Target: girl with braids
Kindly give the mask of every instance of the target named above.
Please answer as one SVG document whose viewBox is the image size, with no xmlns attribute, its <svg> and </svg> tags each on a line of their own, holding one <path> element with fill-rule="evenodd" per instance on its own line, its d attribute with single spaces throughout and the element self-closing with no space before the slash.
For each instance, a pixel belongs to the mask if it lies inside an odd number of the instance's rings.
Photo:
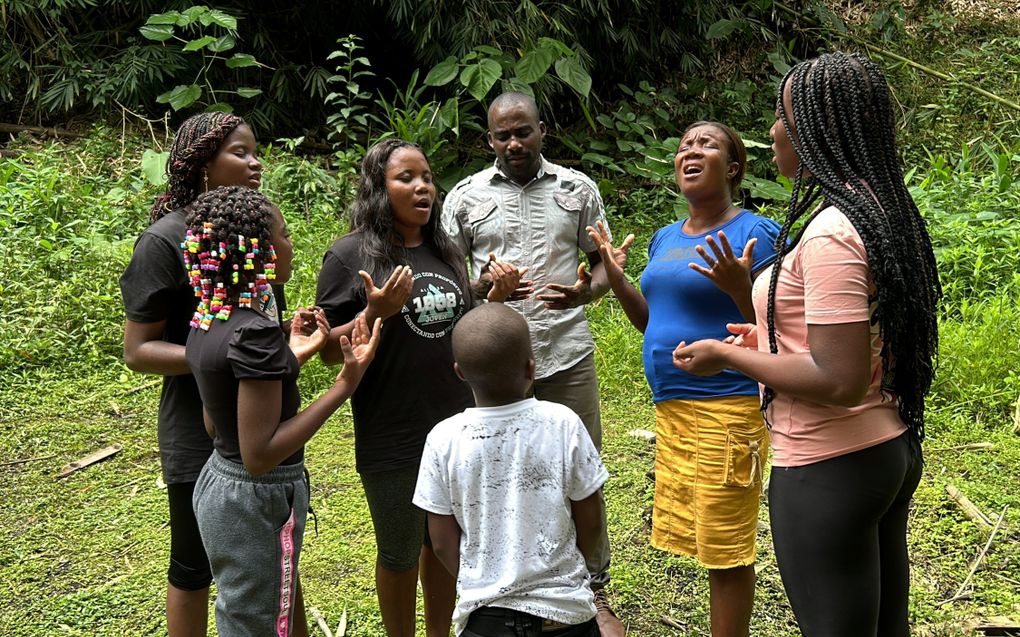
<svg viewBox="0 0 1020 637">
<path fill-rule="evenodd" d="M 207 427 L 214 433 L 214 450 L 194 486 L 193 506 L 217 587 L 216 624 L 220 637 L 262 635 L 291 636 L 295 616 L 304 614 L 295 597 L 299 575 L 299 562 L 309 497 L 303 460 L 305 443 L 354 391 L 376 350 L 381 322 L 376 320 L 371 336 L 363 316 L 354 324 L 351 337 L 341 336 L 336 344 L 345 363 L 333 386 L 303 410 L 297 382 L 300 366 L 324 346 L 330 329 L 320 308 L 295 314 L 289 345 L 278 322 L 262 310 L 270 293 L 268 280 L 286 281 L 291 273 L 292 245 L 280 211 L 255 190 L 236 186 L 219 188 L 202 195 L 189 208 L 183 254 L 195 292 L 200 297 L 186 345 L 186 358 L 201 395 Z M 310 313 L 317 328 L 305 335 L 301 324 Z"/>
<path fill-rule="evenodd" d="M 632 324 L 644 334 L 643 359 L 656 410 L 655 498 L 651 542 L 657 549 L 695 557 L 709 572 L 712 637 L 747 637 L 753 603 L 755 547 L 763 461 L 768 455 L 768 435 L 758 408 L 758 383 L 732 369 L 711 377 L 695 376 L 673 365 L 672 352 L 678 341 L 727 336 L 726 324 L 754 319 L 751 303 L 752 278 L 776 258 L 774 243 L 780 227 L 776 223 L 734 205 L 746 167 L 746 150 L 737 132 L 719 122 L 697 122 L 684 129 L 674 161 L 676 182 L 688 202 L 689 217 L 658 230 L 649 242 L 649 258 L 638 291 L 623 274 L 632 234 L 615 248 L 605 228 L 587 230 L 600 250 L 609 282 Z"/>
<path fill-rule="evenodd" d="M 158 437 L 163 477 L 169 501 L 171 540 L 166 609 L 169 637 L 205 636 L 211 575 L 191 505 L 194 484 L 213 446 L 203 427 L 200 397 L 186 363 L 184 346 L 188 333 L 188 323 L 198 302 L 187 280 L 179 245 L 185 231 L 185 209 L 201 192 L 221 186 L 241 186 L 256 189 L 260 186 L 262 166 L 256 155 L 255 138 L 243 119 L 235 115 L 217 112 L 198 114 L 187 119 L 177 132 L 167 162 L 168 191 L 158 198 L 150 213 L 151 224 L 136 242 L 131 260 L 120 281 L 125 308 L 124 360 L 133 371 L 164 375 L 158 420 Z M 277 289 L 275 297 L 283 305 L 282 287 Z"/>
<path fill-rule="evenodd" d="M 452 326 L 472 304 L 464 256 L 441 229 L 437 192 L 428 161 L 418 146 L 392 137 L 374 145 L 363 158 L 356 199 L 351 214 L 351 233 L 337 240 L 326 253 L 318 282 L 317 305 L 323 308 L 333 332 L 320 357 L 329 365 L 341 358 L 336 338 L 349 332 L 359 317 L 383 321 L 383 334 L 375 361 L 352 398 L 356 461 L 373 522 L 377 547 L 375 578 L 383 624 L 389 637 L 414 637 L 417 582 L 420 574 L 425 601 L 426 632 L 429 637 L 448 637 L 455 603 L 455 581 L 432 551 L 427 537 L 425 512 L 411 504 L 426 436 L 435 424 L 475 404 L 469 386 L 454 374 L 451 341 Z M 521 274 L 509 264 L 492 261 L 489 268 L 495 281 L 488 300 L 501 301 L 516 289 Z"/>
<path fill-rule="evenodd" d="M 796 65 L 782 81 L 772 133 L 775 164 L 795 183 L 789 213 L 777 241 L 782 261 L 754 282 L 753 297 L 758 325 L 731 325 L 732 344 L 712 340 L 680 345 L 673 354 L 678 367 L 698 374 L 713 374 L 727 368 L 743 372 L 765 385 L 763 405 L 771 428 L 774 457 L 769 493 L 773 539 L 780 573 L 802 632 L 808 636 L 908 636 L 909 567 L 906 540 L 908 504 L 921 476 L 924 400 L 931 384 L 937 345 L 936 307 L 941 293 L 930 239 L 917 208 L 906 189 L 896 146 L 889 88 L 878 66 L 859 54 L 832 53 Z M 786 242 L 798 220 L 803 222 L 791 241 Z"/>
</svg>

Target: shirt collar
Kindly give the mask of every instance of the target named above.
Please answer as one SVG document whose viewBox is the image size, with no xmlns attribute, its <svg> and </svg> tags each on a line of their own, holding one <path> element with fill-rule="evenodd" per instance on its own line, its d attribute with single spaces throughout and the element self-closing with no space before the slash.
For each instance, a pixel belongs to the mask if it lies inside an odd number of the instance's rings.
<svg viewBox="0 0 1020 637">
<path fill-rule="evenodd" d="M 535 177 L 527 183 L 529 184 L 545 178 L 549 174 L 553 173 L 554 164 L 552 164 L 546 160 L 543 155 L 540 155 L 540 165 Z M 495 159 L 493 165 L 494 171 L 491 180 L 499 180 L 517 185 L 522 188 L 527 185 L 520 185 L 502 171 L 498 163 L 498 159 Z"/>
</svg>

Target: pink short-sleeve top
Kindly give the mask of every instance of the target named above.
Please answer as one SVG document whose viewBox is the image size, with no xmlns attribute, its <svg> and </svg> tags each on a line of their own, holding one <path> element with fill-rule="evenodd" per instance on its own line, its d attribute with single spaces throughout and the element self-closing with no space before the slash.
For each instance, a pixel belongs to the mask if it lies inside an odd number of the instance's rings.
<svg viewBox="0 0 1020 637">
<path fill-rule="evenodd" d="M 830 206 L 819 212 L 809 223 L 800 241 L 783 259 L 776 290 L 775 329 L 779 355 L 808 352 L 808 324 L 825 325 L 870 321 L 875 309 L 872 300 L 875 290 L 870 274 L 865 246 L 853 225 L 839 209 Z M 771 426 L 773 465 L 781 467 L 803 466 L 873 446 L 899 436 L 906 428 L 898 413 L 898 400 L 887 391 L 882 391 L 882 342 L 877 324 L 871 324 L 871 381 L 866 397 L 859 405 L 850 408 L 814 402 L 777 393 L 766 414 Z M 772 265 L 757 277 L 752 293 L 757 320 L 758 348 L 768 352 L 767 301 Z"/>
</svg>

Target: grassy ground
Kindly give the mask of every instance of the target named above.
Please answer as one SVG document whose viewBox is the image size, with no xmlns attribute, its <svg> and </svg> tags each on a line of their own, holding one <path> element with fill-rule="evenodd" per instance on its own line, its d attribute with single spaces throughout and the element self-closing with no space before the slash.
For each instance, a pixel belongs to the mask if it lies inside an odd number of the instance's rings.
<svg viewBox="0 0 1020 637">
<path fill-rule="evenodd" d="M 36 459 L 0 467 L 0 536 L 4 539 L 0 553 L 0 635 L 122 635 L 163 634 L 163 585 L 169 538 L 155 439 L 154 420 L 158 389 L 148 378 L 126 373 L 118 360 L 106 359 L 89 369 L 42 368 L 3 388 L 0 462 Z M 927 447 L 927 468 L 909 521 L 913 569 L 912 615 L 917 635 L 963 635 L 983 618 L 1004 617 L 1020 620 L 1020 493 L 1020 438 L 1012 433 L 1007 410 L 956 404 L 935 407 Z M 606 430 L 604 457 L 612 475 L 606 490 L 614 555 L 612 572 L 618 609 L 635 636 L 708 635 L 707 577 L 692 561 L 663 554 L 648 546 L 651 483 L 646 475 L 654 457 L 651 444 L 627 435 L 633 428 L 653 428 L 652 412 L 640 370 L 640 342 L 614 301 L 606 299 L 592 309 Z M 317 435 L 307 449 L 319 535 L 310 523 L 301 567 L 308 605 L 318 607 L 334 626 L 346 608 L 349 636 L 382 635 L 372 580 L 374 548 L 368 514 L 354 466 L 352 426 L 345 410 Z M 957 379 L 980 381 L 980 364 L 964 346 L 994 334 L 1007 334 L 1020 313 L 1014 305 L 989 322 L 990 311 L 978 312 L 944 328 L 947 341 L 962 349 L 945 351 L 943 361 Z M 763 529 L 753 635 L 796 635 L 766 533 Z M 940 606 L 962 582 L 990 534 L 966 519 L 944 494 L 950 481 L 992 517 L 1008 505 L 1006 521 L 960 600 Z M 125 447 L 116 457 L 56 481 L 60 467 L 97 448 L 117 442 Z M 330 377 L 315 361 L 303 381 L 306 397 L 316 392 Z M 990 442 L 990 448 L 962 450 L 957 445 Z M 1014 341 L 1012 361 L 1000 361 L 1019 369 Z M 663 616 L 671 617 L 681 628 L 665 626 Z M 986 407 L 994 397 L 981 396 Z"/>
</svg>

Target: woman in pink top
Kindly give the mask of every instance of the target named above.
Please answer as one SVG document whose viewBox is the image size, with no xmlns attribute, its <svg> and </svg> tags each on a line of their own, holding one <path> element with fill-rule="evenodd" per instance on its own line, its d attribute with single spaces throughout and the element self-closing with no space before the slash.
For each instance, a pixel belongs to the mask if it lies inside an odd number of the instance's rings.
<svg viewBox="0 0 1020 637">
<path fill-rule="evenodd" d="M 931 243 L 923 221 L 906 188 L 896 145 L 889 89 L 879 67 L 859 54 L 832 53 L 797 65 L 783 79 L 772 131 L 774 160 L 782 174 L 794 180 L 790 209 L 778 240 L 779 262 L 757 278 L 752 292 L 758 325 L 731 325 L 728 341 L 701 341 L 677 346 L 673 363 L 692 373 L 713 374 L 730 367 L 763 383 L 763 406 L 771 429 L 774 460 L 768 493 L 776 557 L 785 587 L 802 632 L 805 636 L 847 637 L 906 636 L 909 580 L 906 528 L 909 501 L 919 481 L 922 467 L 920 444 L 924 431 L 924 399 L 930 388 L 938 342 L 936 308 L 941 293 Z M 792 241 L 786 242 L 796 221 L 804 220 Z"/>
</svg>

